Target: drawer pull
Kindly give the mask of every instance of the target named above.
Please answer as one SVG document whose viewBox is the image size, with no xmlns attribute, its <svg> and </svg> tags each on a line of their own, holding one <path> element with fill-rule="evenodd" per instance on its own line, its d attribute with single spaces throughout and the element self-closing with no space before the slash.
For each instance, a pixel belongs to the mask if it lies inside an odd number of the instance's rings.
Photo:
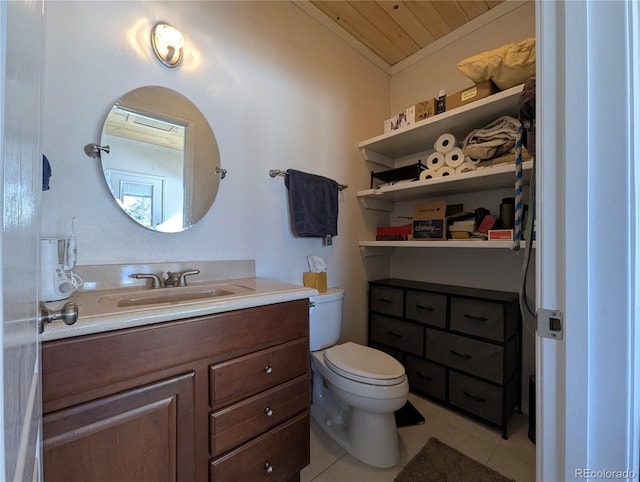
<svg viewBox="0 0 640 482">
<path fill-rule="evenodd" d="M 378 298 L 378 299 L 380 302 L 392 304 L 395 301 L 392 299 L 382 298 Z"/>
<path fill-rule="evenodd" d="M 463 391 L 463 394 L 467 397 L 475 401 L 485 403 L 487 400 L 485 398 L 478 396 L 473 395 L 466 391 Z"/>
<path fill-rule="evenodd" d="M 264 413 L 269 417 L 271 417 L 273 414 L 273 410 L 268 407 L 267 406 L 264 410 Z"/>
<path fill-rule="evenodd" d="M 387 334 L 394 337 L 398 338 L 402 338 L 403 335 L 392 331 L 391 330 L 387 330 Z"/>
<path fill-rule="evenodd" d="M 429 375 L 424 374 L 419 372 L 417 372 L 417 376 L 425 380 L 429 381 L 433 381 L 433 377 Z"/>
<path fill-rule="evenodd" d="M 264 372 L 267 374 L 271 374 L 273 370 L 271 366 L 268 365 L 264 367 Z"/>
<path fill-rule="evenodd" d="M 266 462 L 264 466 L 265 471 L 268 473 L 272 473 L 273 471 L 273 466 L 268 462 Z"/>
<path fill-rule="evenodd" d="M 464 317 L 475 321 L 485 322 L 488 321 L 488 318 L 482 316 L 478 316 L 464 313 Z"/>
<path fill-rule="evenodd" d="M 472 357 L 471 355 L 460 353 L 452 349 L 449 349 L 450 353 L 458 357 L 467 359 L 471 359 Z"/>
<path fill-rule="evenodd" d="M 433 309 L 435 308 L 417 304 L 419 305 L 416 305 L 417 308 L 423 310 L 431 312 L 435 310 Z"/>
</svg>

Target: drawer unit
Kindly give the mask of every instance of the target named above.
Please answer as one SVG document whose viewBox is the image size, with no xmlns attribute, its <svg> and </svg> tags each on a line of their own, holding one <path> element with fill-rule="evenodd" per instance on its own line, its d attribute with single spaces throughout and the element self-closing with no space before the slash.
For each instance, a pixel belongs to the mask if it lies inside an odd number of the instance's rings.
<svg viewBox="0 0 640 482">
<path fill-rule="evenodd" d="M 475 375 L 496 383 L 501 383 L 503 376 L 503 346 L 488 343 L 445 332 L 427 329 L 426 342 L 426 355 L 429 359 L 467 373 Z"/>
<path fill-rule="evenodd" d="M 210 403 L 213 408 L 218 408 L 269 388 L 307 372 L 307 365 L 309 364 L 308 343 L 306 338 L 298 341 L 265 350 L 210 367 Z"/>
<path fill-rule="evenodd" d="M 403 290 L 391 287 L 376 286 L 371 288 L 370 297 L 370 307 L 371 311 L 384 314 L 401 317 L 403 316 L 403 303 L 404 295 Z"/>
<path fill-rule="evenodd" d="M 517 293 L 488 290 L 396 279 L 370 281 L 369 344 L 389 353 L 404 363 L 410 388 L 446 405 L 501 428 L 503 438 L 507 438 L 507 425 L 514 412 L 520 409 L 521 376 L 521 319 Z"/>
<path fill-rule="evenodd" d="M 415 321 L 444 328 L 446 327 L 446 318 L 447 298 L 445 295 L 428 292 L 424 292 L 413 290 L 407 290 L 406 299 L 406 318 Z"/>
<path fill-rule="evenodd" d="M 310 390 L 309 380 L 306 376 L 302 376 L 262 393 L 210 414 L 210 428 L 211 452 L 213 456 L 217 456 L 242 443 L 264 432 L 303 411 L 307 408 L 309 402 Z"/>
<path fill-rule="evenodd" d="M 415 355 L 422 356 L 423 352 L 424 329 L 419 325 L 374 314 L 373 313 L 371 321 L 371 340 L 397 349 Z"/>
<path fill-rule="evenodd" d="M 445 367 L 407 354 L 405 368 L 408 379 L 411 386 L 424 393 L 441 400 L 446 400 L 446 389 L 447 371 Z"/>
<path fill-rule="evenodd" d="M 465 411 L 490 421 L 495 424 L 501 424 L 502 404 L 502 388 L 498 386 L 453 371 L 450 375 L 449 394 L 449 400 L 451 404 Z"/>
<path fill-rule="evenodd" d="M 310 442 L 309 432 L 310 424 L 308 413 L 304 413 L 286 422 L 275 429 L 255 439 L 233 451 L 210 462 L 209 482 L 228 482 L 249 481 L 253 482 L 299 480 L 299 471 L 309 464 Z"/>
</svg>

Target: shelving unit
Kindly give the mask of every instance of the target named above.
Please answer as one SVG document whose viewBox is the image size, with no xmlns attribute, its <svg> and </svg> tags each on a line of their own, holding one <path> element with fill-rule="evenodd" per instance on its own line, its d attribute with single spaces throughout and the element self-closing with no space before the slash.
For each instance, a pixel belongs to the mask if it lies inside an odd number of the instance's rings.
<svg viewBox="0 0 640 482">
<path fill-rule="evenodd" d="M 520 96 L 524 86 L 520 85 L 466 105 L 421 121 L 405 129 L 389 132 L 359 143 L 359 148 L 364 160 L 393 169 L 410 157 L 421 156 L 432 150 L 435 142 L 440 135 L 448 131 L 461 141 L 470 131 L 481 127 L 502 116 L 518 117 Z M 456 175 L 396 184 L 380 188 L 358 191 L 356 195 L 363 207 L 367 209 L 389 212 L 394 210 L 394 202 L 401 201 L 425 199 L 457 194 L 492 190 L 514 186 L 515 166 L 510 162 Z M 390 254 L 393 248 L 456 248 L 511 249 L 512 241 L 369 241 L 365 240 L 358 243 L 365 256 Z M 530 182 L 534 161 L 528 161 L 523 164 L 523 178 L 526 185 Z"/>
</svg>

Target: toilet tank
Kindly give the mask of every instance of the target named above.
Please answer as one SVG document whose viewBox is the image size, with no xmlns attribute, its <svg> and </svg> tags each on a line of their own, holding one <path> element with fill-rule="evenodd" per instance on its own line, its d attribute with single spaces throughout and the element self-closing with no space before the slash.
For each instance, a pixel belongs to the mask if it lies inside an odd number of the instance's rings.
<svg viewBox="0 0 640 482">
<path fill-rule="evenodd" d="M 310 311 L 310 328 L 309 332 L 310 342 L 310 351 L 316 351 L 333 345 L 340 339 L 342 323 L 342 313 L 344 290 L 336 288 L 330 288 L 326 292 L 316 296 L 310 297 L 311 306 Z"/>
</svg>

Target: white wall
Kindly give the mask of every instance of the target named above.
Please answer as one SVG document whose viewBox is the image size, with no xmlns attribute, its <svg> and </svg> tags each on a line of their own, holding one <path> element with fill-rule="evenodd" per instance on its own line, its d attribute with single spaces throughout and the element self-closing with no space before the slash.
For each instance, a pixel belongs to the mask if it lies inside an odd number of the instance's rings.
<svg viewBox="0 0 640 482">
<path fill-rule="evenodd" d="M 46 7 L 46 36 L 44 122 L 44 150 L 52 165 L 51 190 L 43 194 L 42 233 L 66 234 L 72 216 L 77 216 L 75 223 L 79 264 L 237 259 L 255 259 L 257 275 L 301 284 L 307 255 L 320 255 L 329 263 L 328 284 L 346 288 L 347 321 L 343 333 L 346 338 L 366 341 L 366 272 L 356 241 L 370 236 L 354 192 L 368 187 L 369 173 L 357 150 L 357 141 L 377 134 L 389 109 L 390 78 L 290 2 L 150 2 L 47 2 Z M 221 184 L 214 206 L 202 221 L 184 233 L 160 234 L 140 227 L 116 208 L 96 162 L 83 154 L 83 145 L 99 141 L 103 122 L 111 105 L 126 92 L 144 85 L 160 85 L 174 89 L 193 101 L 208 119 L 219 145 L 222 167 L 229 172 Z M 293 237 L 290 226 L 285 179 L 268 177 L 268 169 L 294 168 L 330 177 L 350 186 L 339 195 L 339 234 L 332 247 L 324 247 L 319 239 Z M 150 28 L 161 19 L 181 29 L 186 41 L 185 63 L 176 70 L 165 69 L 154 57 L 148 41 Z"/>
</svg>

